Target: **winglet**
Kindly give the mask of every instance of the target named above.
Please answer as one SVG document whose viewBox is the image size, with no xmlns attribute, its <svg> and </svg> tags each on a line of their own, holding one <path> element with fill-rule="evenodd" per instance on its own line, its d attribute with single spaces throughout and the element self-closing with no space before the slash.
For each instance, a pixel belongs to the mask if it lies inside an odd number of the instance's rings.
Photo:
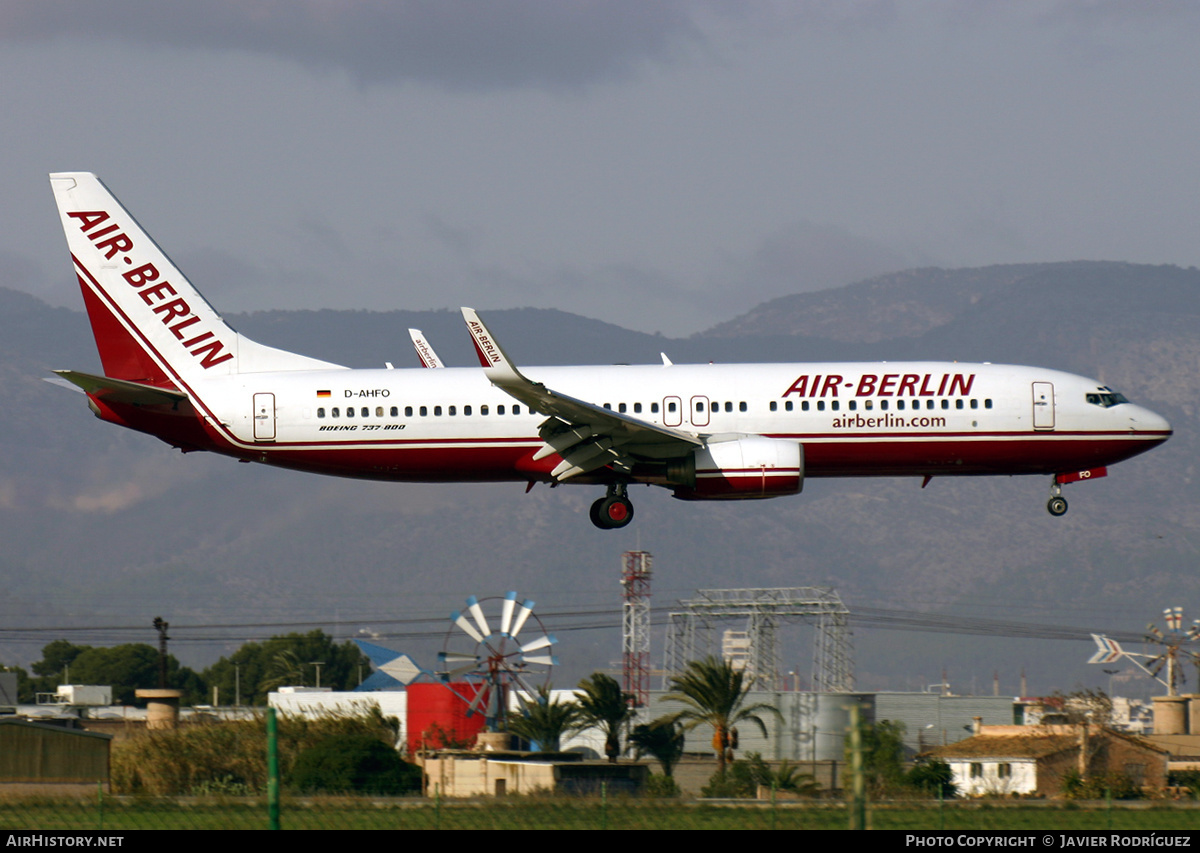
<svg viewBox="0 0 1200 853">
<path fill-rule="evenodd" d="M 494 337 L 480 319 L 473 308 L 463 307 L 461 311 L 473 341 L 480 364 L 487 370 L 488 378 L 494 381 L 513 380 L 525 380 Z"/>
<path fill-rule="evenodd" d="M 426 339 L 422 331 L 418 329 L 408 328 L 409 334 L 419 359 L 425 368 L 442 368 L 444 365 L 432 347 Z"/>
</svg>

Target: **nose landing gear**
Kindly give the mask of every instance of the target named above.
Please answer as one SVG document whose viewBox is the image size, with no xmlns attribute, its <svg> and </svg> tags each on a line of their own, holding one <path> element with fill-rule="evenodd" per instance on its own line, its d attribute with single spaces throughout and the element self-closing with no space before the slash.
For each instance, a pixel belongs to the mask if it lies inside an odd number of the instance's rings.
<svg viewBox="0 0 1200 853">
<path fill-rule="evenodd" d="M 1047 503 L 1047 510 L 1052 516 L 1059 517 L 1065 514 L 1068 509 L 1068 502 L 1062 495 L 1062 490 L 1061 485 L 1055 480 L 1051 486 L 1051 496 Z"/>
<path fill-rule="evenodd" d="M 634 514 L 634 508 L 626 493 L 626 484 L 609 484 L 606 496 L 595 501 L 590 508 L 590 517 L 593 524 L 600 529 L 618 529 L 626 526 L 632 521 Z"/>
</svg>

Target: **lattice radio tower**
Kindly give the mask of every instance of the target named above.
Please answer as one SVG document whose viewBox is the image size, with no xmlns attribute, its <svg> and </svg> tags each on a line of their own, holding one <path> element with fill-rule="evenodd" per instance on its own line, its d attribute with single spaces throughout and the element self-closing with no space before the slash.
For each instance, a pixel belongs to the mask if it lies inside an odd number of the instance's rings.
<svg viewBox="0 0 1200 853">
<path fill-rule="evenodd" d="M 648 704 L 650 685 L 650 604 L 652 565 L 653 559 L 649 552 L 641 551 L 625 552 L 622 561 L 623 615 L 622 636 L 623 650 L 623 690 L 634 697 L 635 707 L 644 707 Z"/>
</svg>

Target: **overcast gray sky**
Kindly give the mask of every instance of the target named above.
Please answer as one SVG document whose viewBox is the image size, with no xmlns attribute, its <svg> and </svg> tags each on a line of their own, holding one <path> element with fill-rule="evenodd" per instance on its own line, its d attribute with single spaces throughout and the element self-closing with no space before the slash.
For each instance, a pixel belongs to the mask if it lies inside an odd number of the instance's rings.
<svg viewBox="0 0 1200 853">
<path fill-rule="evenodd" d="M 207 0 L 95 3 L 0 0 L 0 191 L 0 284 L 27 290 L 57 304 L 79 305 L 45 173 L 58 170 L 95 170 L 220 310 L 337 307 L 376 309 L 555 307 L 649 331 L 690 334 L 774 296 L 831 286 L 907 266 L 1091 259 L 1193 265 L 1200 263 L 1200 4 L 1184 2 L 719 2 L 519 0 L 489 3 L 361 0 Z"/>
</svg>

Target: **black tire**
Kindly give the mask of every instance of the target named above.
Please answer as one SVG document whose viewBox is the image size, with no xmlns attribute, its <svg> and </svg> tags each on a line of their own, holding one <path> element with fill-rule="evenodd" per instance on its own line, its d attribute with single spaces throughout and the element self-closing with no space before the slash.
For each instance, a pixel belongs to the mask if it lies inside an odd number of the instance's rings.
<svg viewBox="0 0 1200 853">
<path fill-rule="evenodd" d="M 1065 514 L 1068 509 L 1068 504 L 1065 498 L 1059 496 L 1055 496 L 1050 498 L 1047 504 L 1047 510 L 1052 516 L 1059 517 Z"/>
<path fill-rule="evenodd" d="M 597 528 L 604 529 L 610 529 L 601 514 L 602 505 L 607 501 L 603 497 L 596 500 L 591 506 L 589 512 L 589 516 L 592 522 Z"/>
<path fill-rule="evenodd" d="M 599 512 L 599 517 L 606 529 L 617 529 L 625 527 L 633 520 L 634 510 L 632 503 L 626 497 L 614 496 L 603 500 Z"/>
</svg>

